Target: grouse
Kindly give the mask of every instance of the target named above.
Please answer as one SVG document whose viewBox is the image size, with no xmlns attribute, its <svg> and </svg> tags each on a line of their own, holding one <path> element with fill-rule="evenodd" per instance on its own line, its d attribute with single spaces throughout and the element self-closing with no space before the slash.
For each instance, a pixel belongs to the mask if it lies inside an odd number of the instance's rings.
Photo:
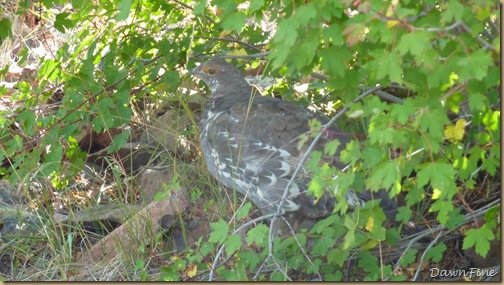
<svg viewBox="0 0 504 285">
<path fill-rule="evenodd" d="M 290 179 L 311 142 L 299 143 L 310 131 L 310 121 L 316 119 L 323 124 L 327 123 L 328 119 L 304 108 L 280 99 L 257 94 L 235 67 L 223 60 L 210 60 L 193 69 L 188 73 L 204 81 L 212 92 L 205 105 L 200 125 L 200 141 L 202 150 L 209 172 L 222 184 L 246 196 L 265 213 L 275 213 Z M 303 167 L 288 190 L 288 195 L 282 206 L 282 213 L 290 212 L 300 218 L 312 219 L 325 217 L 332 213 L 336 202 L 334 194 L 327 190 L 318 200 L 307 192 L 312 175 Z M 360 205 L 373 198 L 381 199 L 380 204 L 389 220 L 393 222 L 397 213 L 397 205 L 383 190 L 372 194 L 368 191 L 354 192 L 349 190 L 346 196 L 350 208 Z M 335 126 L 330 126 L 315 146 L 314 150 L 323 151 L 325 144 L 335 139 L 339 140 L 340 144 L 335 156 L 323 155 L 320 161 L 341 169 L 345 166 L 339 159 L 339 153 L 350 140 L 351 136 Z"/>
</svg>

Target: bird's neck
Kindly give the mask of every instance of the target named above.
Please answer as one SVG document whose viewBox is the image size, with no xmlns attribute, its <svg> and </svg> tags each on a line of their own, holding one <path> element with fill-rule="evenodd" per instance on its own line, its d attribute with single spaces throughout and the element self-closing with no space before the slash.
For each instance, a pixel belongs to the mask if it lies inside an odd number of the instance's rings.
<svg viewBox="0 0 504 285">
<path fill-rule="evenodd" d="M 244 80 L 240 81 L 234 82 L 232 85 L 218 83 L 209 85 L 212 93 L 211 97 L 215 98 L 224 97 L 248 97 L 252 94 L 254 89 Z"/>
</svg>

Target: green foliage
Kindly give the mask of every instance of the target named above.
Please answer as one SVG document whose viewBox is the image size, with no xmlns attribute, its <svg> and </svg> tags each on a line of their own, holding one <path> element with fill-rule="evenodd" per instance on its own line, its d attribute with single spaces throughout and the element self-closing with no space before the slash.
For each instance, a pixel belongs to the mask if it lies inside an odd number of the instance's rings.
<svg viewBox="0 0 504 285">
<path fill-rule="evenodd" d="M 451 0 L 447 1 L 279 1 L 263 0 L 165 1 L 159 0 L 71 1 L 72 9 L 52 15 L 49 9 L 68 1 L 41 1 L 43 18 L 52 18 L 54 28 L 63 33 L 77 29 L 74 42 L 65 43 L 53 56 L 40 62 L 36 85 L 21 80 L 11 98 L 24 103 L 15 110 L 0 109 L 0 161 L 9 161 L 0 171 L 15 181 L 34 175 L 52 180 L 57 189 L 66 186 L 63 162 L 68 161 L 78 170 L 86 160 L 86 151 L 80 149 L 77 140 L 81 124 L 90 124 L 94 132 L 101 133 L 134 122 L 132 106 L 146 98 L 155 102 L 173 96 L 185 81 L 183 69 L 194 64 L 190 57 L 204 54 L 239 54 L 253 58 L 258 53 L 268 52 L 268 72 L 285 79 L 268 93 L 293 96 L 292 84 L 315 70 L 328 76 L 327 83 L 309 82 L 309 98 L 301 98 L 306 102 L 324 99 L 341 106 L 350 106 L 349 117 L 339 120 L 340 126 L 366 136 L 365 140 L 352 140 L 339 155 L 341 162 L 351 166 L 344 172 L 321 162 L 323 155 L 334 155 L 339 147 L 338 141 L 327 144 L 323 152 L 312 152 L 305 167 L 314 173 L 308 191 L 319 198 L 327 189 L 338 189 L 335 214 L 319 222 L 310 230 L 282 240 L 276 239 L 272 254 L 287 268 L 310 274 L 320 273 L 327 280 L 342 280 L 346 260 L 358 249 L 357 264 L 369 274 L 363 280 L 377 280 L 392 273 L 389 265 L 382 266 L 367 250 L 382 242 L 394 243 L 399 238 L 396 230 L 384 228 L 384 215 L 376 200 L 350 213 L 344 195 L 351 191 L 386 189 L 391 197 L 404 195 L 405 205 L 399 208 L 398 222 L 433 220 L 454 230 L 469 211 L 458 203 L 460 197 L 479 191 L 482 180 L 498 179 L 500 167 L 500 33 L 495 24 L 500 22 L 499 5 L 490 1 Z M 198 271 L 208 269 L 202 258 L 210 255 L 216 246 L 226 245 L 226 255 L 233 256 L 234 264 L 230 269 L 219 268 L 219 278 L 230 280 L 249 280 L 268 255 L 269 227 L 259 223 L 248 231 L 245 238 L 248 248 L 242 247 L 242 237 L 231 233 L 232 226 L 223 218 L 212 224 L 208 243 L 200 243 L 198 254 L 189 253 L 172 267 L 162 269 L 162 280 L 179 280 L 191 264 L 200 264 Z M 463 249 L 475 247 L 477 254 L 487 255 L 491 239 L 500 239 L 500 207 L 487 212 L 484 224 L 465 233 Z M 391 103 L 372 94 L 359 102 L 351 102 L 360 94 L 358 85 L 373 86 L 377 84 L 403 101 Z M 34 109 L 50 98 L 56 86 L 64 92 L 61 104 L 48 117 Z M 114 153 L 132 138 L 128 131 L 114 137 L 108 151 Z M 427 259 L 438 262 L 447 248 L 443 242 L 428 251 Z M 10 20 L 0 19 L 0 40 L 12 37 Z M 320 128 L 320 122 L 314 121 L 310 122 L 313 132 L 300 139 L 299 145 L 308 144 Z M 245 219 L 252 208 L 249 202 L 238 210 L 235 221 Z M 286 280 L 284 273 L 276 271 L 268 275 L 260 274 L 259 279 Z M 413 263 L 417 252 L 410 249 L 402 259 L 403 267 Z M 29 12 L 28 1 L 20 1 L 18 15 Z M 274 29 L 267 29 L 261 20 L 278 23 Z M 202 194 L 203 190 L 193 192 L 191 200 L 196 201 Z M 8 94 L 4 87 L 0 87 L 1 95 Z M 25 60 L 27 48 L 20 55 Z M 38 142 L 26 147 L 34 138 Z"/>
<path fill-rule="evenodd" d="M 5 18 L 4 18 L 0 20 L 0 39 L 6 40 L 8 37 L 12 37 L 12 25 L 11 21 Z"/>
<path fill-rule="evenodd" d="M 228 235 L 229 228 L 227 224 L 224 220 L 220 220 L 219 222 L 211 224 L 212 232 L 210 235 L 209 242 L 214 243 L 222 244 L 225 240 Z"/>
<path fill-rule="evenodd" d="M 475 247 L 477 253 L 482 256 L 486 256 L 490 247 L 490 241 L 494 239 L 494 235 L 490 229 L 485 225 L 484 225 L 478 229 L 472 229 L 468 230 L 465 234 L 466 238 L 464 240 L 463 249 L 467 249 L 473 247 Z"/>
</svg>

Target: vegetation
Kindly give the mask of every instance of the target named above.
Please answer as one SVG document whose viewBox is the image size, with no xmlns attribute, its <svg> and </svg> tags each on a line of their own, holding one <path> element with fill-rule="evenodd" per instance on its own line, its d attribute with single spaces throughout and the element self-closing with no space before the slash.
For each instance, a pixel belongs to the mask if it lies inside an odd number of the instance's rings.
<svg viewBox="0 0 504 285">
<path fill-rule="evenodd" d="M 41 196 L 30 196 L 35 214 L 46 220 L 43 233 L 35 238 L 17 237 L 12 241 L 0 240 L 1 261 L 9 257 L 10 271 L 1 271 L 5 279 L 72 279 L 77 237 L 83 236 L 83 228 L 61 229 L 51 217 L 60 209 L 75 211 L 102 203 L 99 199 L 79 199 L 71 187 L 92 155 L 100 151 L 98 143 L 89 144 L 89 133 L 108 138 L 102 160 L 111 170 L 107 178 L 115 190 L 110 195 L 115 203 L 135 204 L 139 196 L 132 180 L 139 170 L 114 159 L 127 143 L 138 141 L 136 136 L 156 119 L 157 110 L 174 111 L 189 122 L 178 126 L 177 138 L 186 140 L 191 147 L 170 149 L 163 161 L 176 169 L 171 184 L 166 185 L 164 194 L 180 186 L 188 190 L 190 212 L 206 211 L 203 216 L 211 223 L 209 235 L 197 237 L 195 245 L 169 256 L 161 254 L 166 239 L 153 235 L 112 273 L 101 279 L 196 280 L 214 278 L 221 280 L 410 280 L 432 267 L 451 269 L 458 250 L 473 250 L 482 257 L 488 256 L 493 241 L 500 240 L 500 11 L 497 2 L 476 0 L 370 1 L 328 0 L 321 1 L 221 0 L 208 1 L 164 0 L 82 0 L 78 1 L 44 0 L 1 4 L 0 37 L 2 44 L 0 79 L 7 82 L 13 66 L 34 68 L 36 73 L 22 72 L 14 87 L 0 84 L 0 176 L 19 187 L 42 180 Z M 399 229 L 385 228 L 383 211 L 373 202 L 354 212 L 348 211 L 346 202 L 339 202 L 334 214 L 307 230 L 281 238 L 273 236 L 249 202 L 240 202 L 241 197 L 226 192 L 209 177 L 197 148 L 197 123 L 202 99 L 193 93 L 209 92 L 185 74 L 196 62 L 215 56 L 224 57 L 251 73 L 264 71 L 263 77 L 278 79 L 264 93 L 312 107 L 331 116 L 340 115 L 337 124 L 357 137 L 341 154 L 342 161 L 350 166 L 344 171 L 316 165 L 318 153 L 311 153 L 309 167 L 317 173 L 309 190 L 318 196 L 328 187 L 339 186 L 341 198 L 348 189 L 383 189 L 403 202 L 398 218 L 403 222 L 411 220 L 433 230 L 424 236 L 428 250 L 418 250 L 399 237 Z M 383 254 L 388 246 L 400 248 L 395 256 Z M 48 52 L 39 58 L 31 42 Z M 29 268 L 49 268 L 37 276 Z M 454 240 L 461 241 L 461 248 L 454 248 Z M 314 123 L 314 131 L 323 127 Z"/>
</svg>

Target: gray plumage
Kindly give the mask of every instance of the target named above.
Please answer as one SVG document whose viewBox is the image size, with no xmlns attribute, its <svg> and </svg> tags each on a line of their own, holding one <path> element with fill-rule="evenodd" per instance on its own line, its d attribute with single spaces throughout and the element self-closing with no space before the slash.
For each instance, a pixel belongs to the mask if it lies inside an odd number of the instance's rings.
<svg viewBox="0 0 504 285">
<path fill-rule="evenodd" d="M 189 72 L 205 82 L 212 92 L 206 104 L 200 124 L 200 142 L 209 171 L 220 183 L 245 195 L 265 213 L 274 212 L 295 169 L 311 142 L 311 138 L 300 147 L 298 143 L 302 136 L 310 133 L 309 121 L 316 118 L 323 124 L 327 123 L 328 119 L 299 106 L 276 98 L 261 96 L 247 83 L 240 72 L 232 65 L 222 60 L 213 60 L 203 63 Z M 324 217 L 332 213 L 336 201 L 333 194 L 328 191 L 316 201 L 315 197 L 306 194 L 311 175 L 304 167 L 289 190 L 289 195 L 283 205 L 283 212 L 295 213 L 298 217 L 315 218 Z M 351 139 L 350 135 L 344 132 L 336 126 L 331 126 L 315 147 L 315 151 L 323 151 L 324 145 L 336 138 L 341 142 L 335 156 L 322 156 L 321 163 L 327 163 L 341 169 L 345 166 L 339 160 L 339 153 Z M 356 195 L 350 190 L 347 198 L 351 207 L 369 200 L 373 197 L 381 200 L 381 205 L 389 220 L 393 221 L 397 212 L 397 204 L 382 191 L 372 193 L 364 191 Z"/>
</svg>

